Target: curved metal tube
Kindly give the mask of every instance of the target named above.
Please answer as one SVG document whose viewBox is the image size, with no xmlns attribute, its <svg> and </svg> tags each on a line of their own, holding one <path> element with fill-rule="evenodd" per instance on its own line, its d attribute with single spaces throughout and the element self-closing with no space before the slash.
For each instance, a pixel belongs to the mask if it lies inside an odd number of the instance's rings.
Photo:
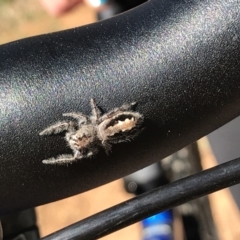
<svg viewBox="0 0 240 240">
<path fill-rule="evenodd" d="M 0 215 L 64 198 L 90 189 L 114 180 L 146 166 L 172 153 L 212 131 L 240 114 L 240 6 L 237 0 L 228 1 L 224 0 L 201 1 L 187 0 L 152 0 L 134 9 L 107 20 L 75 29 L 25 39 L 0 46 L 0 204 Z M 126 102 L 138 101 L 137 110 L 145 116 L 146 130 L 132 143 L 114 145 L 112 154 L 107 156 L 103 153 L 89 160 L 83 160 L 68 166 L 52 166 L 42 164 L 41 160 L 69 151 L 63 137 L 40 137 L 39 132 L 54 122 L 62 119 L 62 113 L 73 111 L 80 111 L 86 114 L 90 112 L 89 101 L 92 96 L 103 110 L 109 110 Z"/>
<path fill-rule="evenodd" d="M 148 217 L 163 211 L 177 206 L 205 195 L 219 190 L 223 188 L 231 186 L 240 182 L 240 177 L 239 173 L 240 169 L 240 159 L 236 159 L 226 163 L 187 177 L 155 189 L 107 209 L 51 234 L 41 239 L 44 240 L 56 240 L 54 239 L 63 240 L 95 240 L 142 220 Z"/>
</svg>

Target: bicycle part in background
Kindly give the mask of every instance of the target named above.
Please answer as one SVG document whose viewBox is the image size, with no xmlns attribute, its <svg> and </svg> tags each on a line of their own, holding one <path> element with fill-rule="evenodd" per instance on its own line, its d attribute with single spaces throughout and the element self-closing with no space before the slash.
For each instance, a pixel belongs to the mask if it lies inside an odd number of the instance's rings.
<svg viewBox="0 0 240 240">
<path fill-rule="evenodd" d="M 197 143 L 195 143 L 184 148 L 172 155 L 166 158 L 161 161 L 134 173 L 124 178 L 124 187 L 127 192 L 137 195 L 144 193 L 160 186 L 164 185 L 170 181 L 172 182 L 193 174 L 202 171 L 201 160 L 199 154 Z M 190 240 L 207 240 L 218 239 L 215 226 L 212 215 L 209 200 L 207 196 L 189 202 L 177 207 L 176 211 L 181 217 L 183 223 L 185 235 L 185 239 Z M 170 221 L 166 218 L 166 222 Z"/>
<path fill-rule="evenodd" d="M 23 211 L 7 215 L 1 217 L 2 226 L 2 230 L 3 240 L 37 240 L 40 238 L 37 225 L 36 222 L 36 217 L 35 210 L 33 209 L 29 209 Z M 1 237 L 1 225 L 0 228 L 0 240 L 2 240 Z"/>
<path fill-rule="evenodd" d="M 4 239 L 3 238 L 2 225 L 0 220 L 0 240 Z"/>
<path fill-rule="evenodd" d="M 69 226 L 50 235 L 43 238 L 45 240 L 68 240 L 79 239 L 83 240 L 98 239 L 109 234 L 128 226 L 153 215 L 171 208 L 175 207 L 192 200 L 236 184 L 240 183 L 240 158 L 233 160 L 209 169 L 168 184 L 150 191 L 144 194 L 138 196 L 132 199 L 105 210 L 85 219 Z"/>
<path fill-rule="evenodd" d="M 142 234 L 143 240 L 174 240 L 173 226 L 173 222 L 174 218 L 172 210 L 168 210 L 152 216 L 143 220 L 142 223 L 143 229 Z"/>
<path fill-rule="evenodd" d="M 218 239 L 216 228 L 213 218 L 210 204 L 208 196 L 204 196 L 200 198 L 186 203 L 177 207 L 178 211 L 182 217 L 183 224 L 185 229 L 186 239 L 191 240 L 213 240 Z M 200 156 L 197 143 L 194 143 L 182 149 L 161 161 L 162 166 L 171 181 L 176 181 L 183 178 L 196 173 L 202 171 L 201 159 Z"/>
<path fill-rule="evenodd" d="M 123 179 L 124 181 L 124 187 L 127 192 L 132 193 L 136 195 L 139 195 L 158 187 L 166 184 L 169 182 L 162 167 L 161 166 L 160 161 L 156 163 L 151 165 L 145 168 L 127 176 Z M 168 210 L 145 219 L 141 222 L 143 227 L 142 234 L 143 240 L 160 240 L 164 239 L 169 240 L 174 240 L 173 225 L 174 215 L 172 210 Z"/>
</svg>

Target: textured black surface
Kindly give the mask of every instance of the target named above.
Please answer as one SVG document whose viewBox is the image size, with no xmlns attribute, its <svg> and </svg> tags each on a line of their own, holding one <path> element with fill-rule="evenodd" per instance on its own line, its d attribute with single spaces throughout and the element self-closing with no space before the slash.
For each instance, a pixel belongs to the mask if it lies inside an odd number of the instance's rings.
<svg viewBox="0 0 240 240">
<path fill-rule="evenodd" d="M 36 218 L 36 214 L 34 209 L 28 209 L 23 211 L 11 214 L 4 216 L 1 217 L 2 226 L 4 235 L 4 239 L 15 239 L 18 235 L 22 234 L 26 236 L 26 240 L 37 240 L 39 239 L 39 235 L 38 230 L 36 226 L 37 223 Z M 27 235 L 31 235 L 28 238 Z"/>
<path fill-rule="evenodd" d="M 42 204 L 85 191 L 126 175 L 166 156 L 217 128 L 240 114 L 240 15 L 240 6 L 238 1 L 214 0 L 199 1 L 195 0 L 151 0 L 138 8 L 105 21 L 75 29 L 21 40 L 0 46 L 0 204 L 0 214 Z M 93 159 L 80 161 L 68 166 L 51 166 L 42 164 L 42 160 L 69 151 L 62 137 L 40 137 L 38 133 L 54 122 L 62 119 L 62 113 L 72 111 L 80 111 L 86 114 L 90 113 L 89 101 L 92 96 L 103 110 L 109 110 L 126 102 L 138 101 L 138 110 L 146 117 L 146 129 L 135 142 L 113 146 L 112 154 L 107 156 L 103 153 Z"/>
</svg>

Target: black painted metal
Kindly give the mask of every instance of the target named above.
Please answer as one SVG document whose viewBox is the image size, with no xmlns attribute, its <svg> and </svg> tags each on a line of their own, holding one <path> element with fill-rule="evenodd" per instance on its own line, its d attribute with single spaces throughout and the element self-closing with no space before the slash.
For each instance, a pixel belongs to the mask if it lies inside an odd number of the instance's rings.
<svg viewBox="0 0 240 240">
<path fill-rule="evenodd" d="M 38 228 L 37 226 L 36 213 L 34 209 L 29 209 L 7 215 L 1 217 L 3 236 L 4 239 L 16 239 L 37 240 L 40 238 Z M 1 226 L 0 228 L 0 240 L 1 238 Z M 19 236 L 22 235 L 22 237 Z"/>
<path fill-rule="evenodd" d="M 86 26 L 65 31 L 21 40 L 0 46 L 0 204 L 0 215 L 64 198 L 90 189 L 124 176 L 148 165 L 174 152 L 217 128 L 240 114 L 240 39 L 240 6 L 238 0 L 198 0 L 152 0 L 134 9 L 107 20 Z M 109 157 L 102 153 L 95 158 L 83 160 L 68 166 L 51 166 L 42 164 L 41 160 L 69 151 L 63 137 L 40 137 L 38 133 L 53 122 L 63 119 L 62 113 L 72 111 L 80 111 L 86 114 L 90 113 L 89 101 L 92 96 L 100 106 L 107 111 L 126 102 L 138 101 L 138 109 L 146 118 L 146 128 L 139 138 L 131 143 L 115 145 Z"/>
<path fill-rule="evenodd" d="M 55 239 L 62 240 L 91 240 L 98 239 L 104 236 L 143 219 L 162 211 L 166 210 L 202 196 L 232 185 L 236 184 L 240 182 L 240 159 L 236 159 L 208 170 L 203 171 L 194 175 L 190 176 L 160 187 L 120 204 L 94 215 L 50 235 L 42 239 L 51 240 Z"/>
</svg>

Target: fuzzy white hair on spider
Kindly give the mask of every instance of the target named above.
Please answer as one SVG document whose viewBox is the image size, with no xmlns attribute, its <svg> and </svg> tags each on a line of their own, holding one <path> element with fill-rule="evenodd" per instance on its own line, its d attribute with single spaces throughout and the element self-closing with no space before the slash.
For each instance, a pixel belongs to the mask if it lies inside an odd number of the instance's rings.
<svg viewBox="0 0 240 240">
<path fill-rule="evenodd" d="M 102 147 L 108 155 L 111 149 L 111 145 L 123 142 L 127 142 L 133 140 L 142 131 L 144 118 L 140 113 L 132 110 L 132 108 L 136 105 L 136 101 L 130 104 L 125 104 L 118 108 L 116 108 L 102 115 L 100 110 L 93 99 L 91 99 L 92 116 L 87 116 L 78 112 L 64 113 L 63 116 L 75 119 L 75 121 L 64 121 L 58 122 L 50 126 L 41 132 L 40 135 L 47 135 L 58 134 L 64 132 L 66 133 L 65 138 L 69 146 L 73 151 L 73 155 L 69 154 L 60 155 L 56 158 L 52 158 L 41 161 L 45 164 L 64 164 L 71 163 L 80 159 L 94 157 Z"/>
</svg>

